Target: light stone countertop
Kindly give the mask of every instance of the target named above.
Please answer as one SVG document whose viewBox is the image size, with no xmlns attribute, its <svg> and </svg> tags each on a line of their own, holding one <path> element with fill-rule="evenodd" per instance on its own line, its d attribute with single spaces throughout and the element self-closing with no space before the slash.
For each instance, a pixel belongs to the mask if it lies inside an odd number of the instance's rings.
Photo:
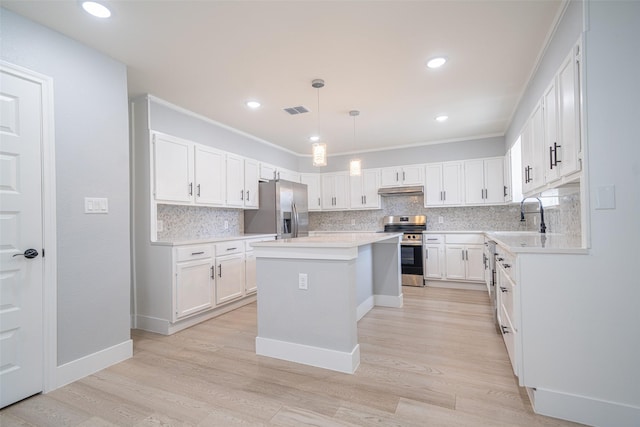
<svg viewBox="0 0 640 427">
<path fill-rule="evenodd" d="M 213 236 L 205 238 L 193 239 L 170 241 L 161 241 L 151 242 L 152 245 L 165 246 L 177 246 L 195 244 L 220 243 L 221 242 L 239 240 L 248 240 L 258 238 L 262 238 L 275 237 L 275 234 L 241 234 L 241 235 L 217 237 Z"/>
<path fill-rule="evenodd" d="M 522 232 L 506 232 L 494 231 L 492 232 L 484 232 L 487 237 L 514 254 L 525 253 L 552 254 L 588 254 L 588 249 L 582 247 L 582 239 L 578 236 L 573 236 L 554 233 Z"/>
<path fill-rule="evenodd" d="M 401 237 L 403 233 L 362 232 L 354 232 L 352 233 L 344 232 L 338 233 L 329 233 L 297 238 L 259 242 L 252 245 L 257 248 L 276 248 L 280 247 L 309 248 L 352 248 L 394 238 Z"/>
</svg>

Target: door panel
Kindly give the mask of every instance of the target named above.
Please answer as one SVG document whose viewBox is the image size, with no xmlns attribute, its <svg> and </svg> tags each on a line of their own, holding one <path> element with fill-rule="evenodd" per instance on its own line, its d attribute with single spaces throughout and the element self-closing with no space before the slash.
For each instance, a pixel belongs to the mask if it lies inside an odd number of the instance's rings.
<svg viewBox="0 0 640 427">
<path fill-rule="evenodd" d="M 42 94 L 40 85 L 2 70 L 0 74 L 0 231 L 0 408 L 41 391 L 43 382 L 43 263 L 41 254 L 43 245 L 41 167 L 42 121 Z M 21 254 L 29 248 L 36 249 L 40 255 L 29 260 Z"/>
</svg>

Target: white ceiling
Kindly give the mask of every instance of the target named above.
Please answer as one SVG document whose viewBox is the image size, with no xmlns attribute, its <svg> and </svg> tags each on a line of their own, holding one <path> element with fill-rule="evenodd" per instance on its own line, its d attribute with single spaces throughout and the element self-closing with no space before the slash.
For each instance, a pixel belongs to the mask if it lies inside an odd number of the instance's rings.
<svg viewBox="0 0 640 427">
<path fill-rule="evenodd" d="M 114 15 L 106 21 L 84 14 L 77 1 L 22 1 L 2 0 L 2 6 L 80 41 L 128 65 L 128 88 L 130 96 L 148 93 L 299 154 L 310 153 L 309 137 L 317 129 L 317 90 L 310 85 L 314 78 L 323 78 L 327 85 L 320 91 L 320 132 L 331 154 L 503 135 L 563 4 L 563 0 L 383 1 L 105 1 Z M 425 68 L 426 61 L 439 54 L 450 58 L 446 65 L 437 71 Z M 302 104 L 313 111 L 304 115 L 290 116 L 281 109 Z M 252 112 L 243 103 L 250 98 L 262 101 L 262 107 Z M 356 122 L 356 139 L 354 145 L 352 108 L 362 111 Z M 437 123 L 433 118 L 442 112 L 450 117 L 446 123 Z"/>
</svg>

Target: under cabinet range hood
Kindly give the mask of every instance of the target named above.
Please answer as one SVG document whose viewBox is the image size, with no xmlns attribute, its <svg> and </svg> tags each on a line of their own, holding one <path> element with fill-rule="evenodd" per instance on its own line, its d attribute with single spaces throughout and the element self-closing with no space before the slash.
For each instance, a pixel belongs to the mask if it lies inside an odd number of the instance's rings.
<svg viewBox="0 0 640 427">
<path fill-rule="evenodd" d="M 378 194 L 382 196 L 391 196 L 414 195 L 424 195 L 424 186 L 401 186 L 399 187 L 389 187 L 379 188 Z"/>
</svg>

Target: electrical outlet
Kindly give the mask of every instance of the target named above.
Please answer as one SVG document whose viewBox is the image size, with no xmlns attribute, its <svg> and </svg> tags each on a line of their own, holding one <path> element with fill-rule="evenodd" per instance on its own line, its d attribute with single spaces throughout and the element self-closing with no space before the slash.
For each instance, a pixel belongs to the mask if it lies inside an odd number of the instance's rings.
<svg viewBox="0 0 640 427">
<path fill-rule="evenodd" d="M 157 220 L 157 232 L 162 232 L 163 230 L 163 221 L 161 220 Z"/>
<path fill-rule="evenodd" d="M 444 223 L 444 219 L 443 216 L 439 216 L 438 218 L 438 222 L 439 224 L 443 224 Z"/>
<path fill-rule="evenodd" d="M 224 223 L 224 229 L 227 230 L 229 229 L 229 222 L 225 220 Z"/>
<path fill-rule="evenodd" d="M 299 289 L 303 290 L 307 290 L 308 288 L 308 275 L 305 273 L 299 273 Z"/>
</svg>

